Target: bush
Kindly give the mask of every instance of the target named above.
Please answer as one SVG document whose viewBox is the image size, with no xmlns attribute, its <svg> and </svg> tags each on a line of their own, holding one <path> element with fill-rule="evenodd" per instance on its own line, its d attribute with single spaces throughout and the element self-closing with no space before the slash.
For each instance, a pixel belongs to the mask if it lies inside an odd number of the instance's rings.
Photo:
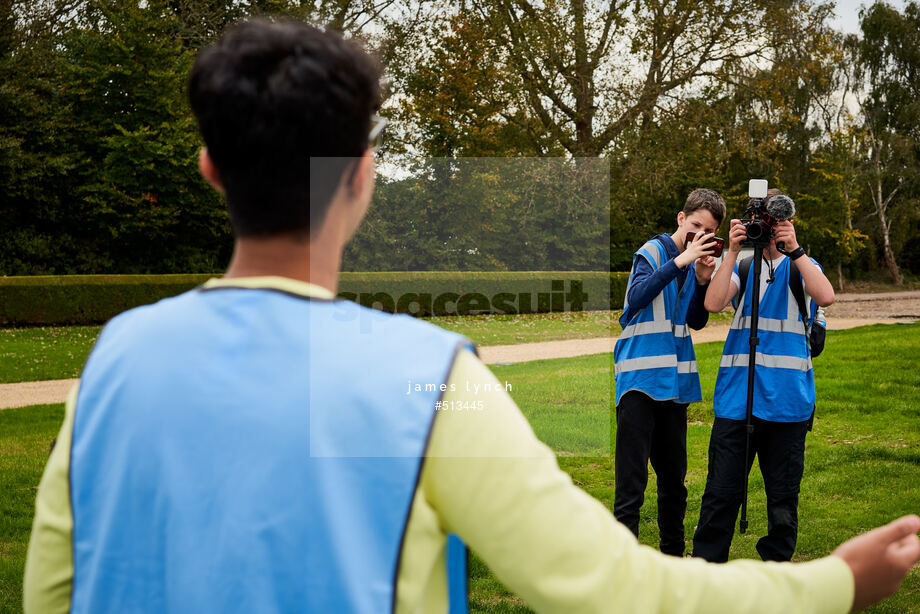
<svg viewBox="0 0 920 614">
<path fill-rule="evenodd" d="M 384 311 L 424 316 L 433 315 L 476 315 L 486 313 L 523 313 L 592 310 L 605 310 L 621 306 L 627 274 L 619 273 L 572 271 L 539 271 L 535 272 L 420 272 L 342 273 L 339 286 L 339 296 Z"/>
<path fill-rule="evenodd" d="M 542 271 L 538 272 L 435 272 L 341 273 L 338 296 L 386 311 L 424 315 L 473 315 L 483 313 L 522 313 L 579 310 L 602 310 L 622 307 L 628 273 Z M 102 323 L 123 311 L 187 291 L 214 276 L 205 274 L 185 275 L 93 275 L 10 277 L 0 278 L 0 325 L 90 324 Z"/>
<path fill-rule="evenodd" d="M 30 325 L 35 324 L 90 324 L 101 323 L 130 308 L 155 302 L 163 298 L 179 294 L 197 286 L 213 275 L 175 275 L 90 275 L 10 277 L 0 278 L 0 324 Z"/>
</svg>

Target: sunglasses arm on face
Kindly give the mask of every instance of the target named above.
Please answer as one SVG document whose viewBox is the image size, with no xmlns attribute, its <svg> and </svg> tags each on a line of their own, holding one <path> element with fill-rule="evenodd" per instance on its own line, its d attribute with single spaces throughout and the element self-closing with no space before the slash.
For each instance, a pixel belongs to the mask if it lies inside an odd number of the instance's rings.
<svg viewBox="0 0 920 614">
<path fill-rule="evenodd" d="M 388 123 L 387 119 L 381 116 L 373 115 L 372 120 L 371 129 L 368 138 L 368 144 L 369 148 L 375 151 L 381 146 L 384 140 L 385 128 Z"/>
</svg>

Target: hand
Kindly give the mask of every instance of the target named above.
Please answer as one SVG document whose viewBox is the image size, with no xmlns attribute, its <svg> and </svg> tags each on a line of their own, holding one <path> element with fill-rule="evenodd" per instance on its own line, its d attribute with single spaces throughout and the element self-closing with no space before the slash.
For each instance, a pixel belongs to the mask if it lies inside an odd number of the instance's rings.
<svg viewBox="0 0 920 614">
<path fill-rule="evenodd" d="M 789 220 L 777 222 L 774 228 L 774 237 L 776 244 L 784 244 L 783 250 L 790 253 L 799 247 L 796 237 L 793 222 Z"/>
<path fill-rule="evenodd" d="M 710 239 L 715 235 L 711 233 L 702 234 L 698 232 L 691 243 L 686 244 L 684 252 L 678 255 L 675 259 L 675 263 L 682 269 L 698 259 L 708 255 L 715 247 L 716 243 Z"/>
<path fill-rule="evenodd" d="M 711 280 L 715 267 L 715 257 L 706 255 L 697 260 L 695 267 L 697 282 L 701 285 L 705 285 Z"/>
<path fill-rule="evenodd" d="M 855 589 L 853 611 L 858 611 L 891 595 L 898 590 L 905 576 L 920 559 L 920 538 L 916 535 L 920 528 L 920 516 L 908 515 L 841 544 L 832 554 L 841 558 L 849 565 L 854 577 Z"/>
<path fill-rule="evenodd" d="M 743 222 L 739 219 L 732 219 L 730 223 L 729 244 L 729 251 L 737 253 L 741 252 L 741 243 L 747 236 Z"/>
</svg>

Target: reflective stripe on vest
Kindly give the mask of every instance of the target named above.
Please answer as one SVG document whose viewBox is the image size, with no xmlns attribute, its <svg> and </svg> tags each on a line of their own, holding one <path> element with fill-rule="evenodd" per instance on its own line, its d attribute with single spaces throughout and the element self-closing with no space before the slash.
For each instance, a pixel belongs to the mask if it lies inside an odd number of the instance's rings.
<svg viewBox="0 0 920 614">
<path fill-rule="evenodd" d="M 767 355 L 757 352 L 755 355 L 755 365 L 760 365 L 765 367 L 774 368 L 790 369 L 800 371 L 809 371 L 812 367 L 812 363 L 810 357 L 804 359 L 795 357 L 785 356 Z M 732 355 L 723 355 L 720 362 L 720 367 L 747 367 L 749 363 L 749 354 L 734 354 Z"/>
<path fill-rule="evenodd" d="M 106 325 L 84 369 L 75 413 L 70 480 L 73 515 L 74 581 L 72 612 L 389 612 L 394 609 L 403 541 L 438 399 L 463 338 L 414 319 L 370 310 L 346 301 L 308 299 L 270 290 L 221 287 L 188 293 L 124 313 Z M 448 593 L 444 601 L 465 612 L 465 546 L 451 539 L 448 546 Z M 422 387 L 407 395 L 407 381 Z"/>
<path fill-rule="evenodd" d="M 657 400 L 674 400 L 683 404 L 702 399 L 695 356 L 686 317 L 695 288 L 695 271 L 692 264 L 683 287 L 678 291 L 676 278 L 668 283 L 650 304 L 627 320 L 628 298 L 624 304 L 624 314 L 619 322 L 624 326 L 614 348 L 616 389 L 616 403 L 629 390 L 639 390 Z M 632 284 L 637 258 L 645 258 L 656 271 L 668 260 L 664 245 L 656 239 L 646 243 L 636 252 L 628 286 Z"/>
<path fill-rule="evenodd" d="M 795 298 L 788 288 L 789 260 L 785 257 L 774 273 L 775 281 L 768 285 L 760 304 L 758 331 L 759 341 L 755 355 L 755 368 L 753 414 L 760 419 L 782 422 L 805 421 L 811 416 L 815 403 L 814 382 L 811 358 L 808 352 L 805 330 Z M 718 373 L 714 397 L 714 410 L 717 417 L 738 420 L 745 419 L 751 317 L 749 297 L 753 296 L 753 275 L 749 274 L 744 295 L 744 305 L 737 309 L 725 343 Z"/>
<path fill-rule="evenodd" d="M 670 367 L 676 367 L 679 373 L 697 373 L 697 366 L 695 361 L 677 361 L 675 355 L 662 355 L 631 359 L 624 359 L 615 364 L 615 374 L 623 373 L 643 369 L 654 369 Z"/>
<path fill-rule="evenodd" d="M 758 330 L 777 332 L 786 332 L 799 333 L 803 327 L 800 320 L 779 319 L 769 318 L 758 318 Z M 739 319 L 738 326 L 739 329 L 749 329 L 751 324 L 751 317 L 746 316 Z"/>
<path fill-rule="evenodd" d="M 637 335 L 670 332 L 676 337 L 686 337 L 690 336 L 690 327 L 686 324 L 674 324 L 668 320 L 661 320 L 649 322 L 639 322 L 627 326 L 618 337 L 624 339 Z"/>
</svg>

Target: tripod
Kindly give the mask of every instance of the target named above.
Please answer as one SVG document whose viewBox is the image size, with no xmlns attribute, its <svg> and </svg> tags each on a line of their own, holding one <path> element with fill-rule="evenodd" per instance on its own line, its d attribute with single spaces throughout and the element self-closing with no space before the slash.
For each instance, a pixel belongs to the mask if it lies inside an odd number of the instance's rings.
<svg viewBox="0 0 920 614">
<path fill-rule="evenodd" d="M 750 329 L 749 334 L 749 351 L 746 408 L 746 434 L 745 455 L 743 460 L 744 490 L 739 527 L 739 533 L 744 534 L 748 528 L 747 513 L 747 506 L 749 479 L 749 473 L 748 460 L 750 456 L 751 438 L 754 430 L 753 421 L 753 398 L 756 350 L 759 340 L 758 334 L 759 320 L 760 284 L 764 245 L 758 242 L 753 243 L 754 252 L 752 264 L 752 292 L 749 296 L 752 300 Z M 739 308 L 743 310 L 743 303 Z"/>
</svg>

